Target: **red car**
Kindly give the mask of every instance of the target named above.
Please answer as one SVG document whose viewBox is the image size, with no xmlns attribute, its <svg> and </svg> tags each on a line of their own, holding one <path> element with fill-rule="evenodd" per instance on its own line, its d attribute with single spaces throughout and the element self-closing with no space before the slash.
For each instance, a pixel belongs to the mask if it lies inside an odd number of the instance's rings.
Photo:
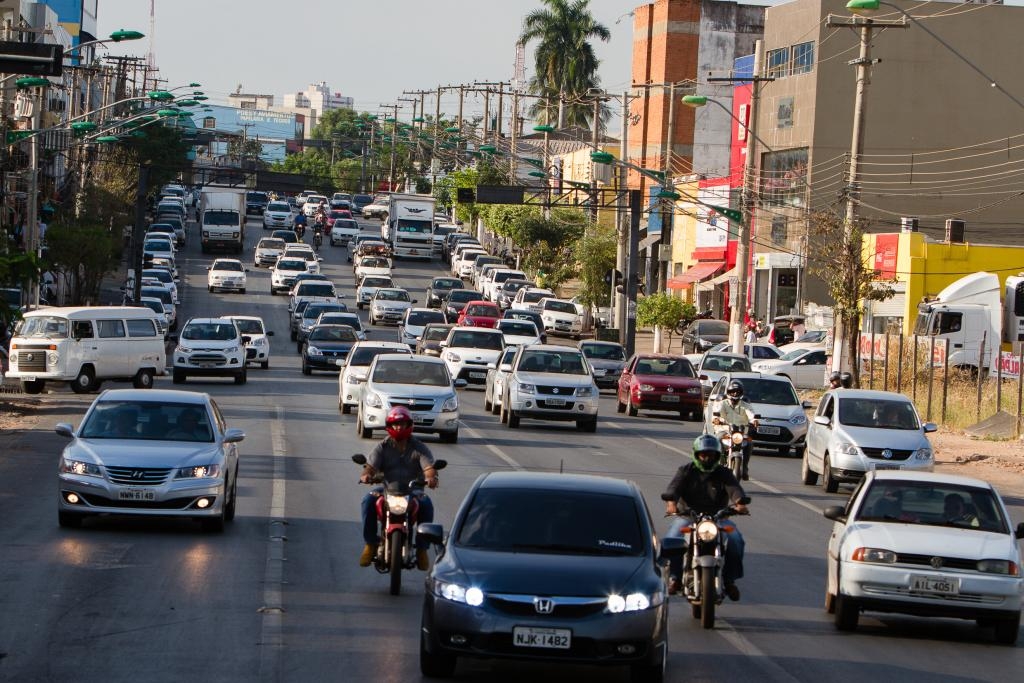
<svg viewBox="0 0 1024 683">
<path fill-rule="evenodd" d="M 627 412 L 631 416 L 636 416 L 639 409 L 679 412 L 680 419 L 702 420 L 703 396 L 701 385 L 689 360 L 680 355 L 644 353 L 636 354 L 627 361 L 619 380 L 617 394 L 617 409 L 619 413 Z"/>
<path fill-rule="evenodd" d="M 502 316 L 501 311 L 497 304 L 491 302 L 480 300 L 468 301 L 462 310 L 456 322 L 460 326 L 473 326 L 478 327 L 493 328 Z"/>
<path fill-rule="evenodd" d="M 327 215 L 326 221 L 328 229 L 332 228 L 336 219 L 351 219 L 352 215 L 351 211 L 334 209 L 330 211 Z"/>
</svg>

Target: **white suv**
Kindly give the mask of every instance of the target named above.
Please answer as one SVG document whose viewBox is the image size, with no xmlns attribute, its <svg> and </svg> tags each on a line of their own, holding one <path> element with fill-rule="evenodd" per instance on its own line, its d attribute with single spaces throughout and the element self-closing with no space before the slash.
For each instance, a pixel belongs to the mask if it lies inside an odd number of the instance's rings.
<svg viewBox="0 0 1024 683">
<path fill-rule="evenodd" d="M 232 376 L 236 385 L 246 383 L 246 355 L 245 344 L 250 337 L 241 335 L 234 321 L 229 318 L 193 318 L 187 322 L 177 340 L 178 344 L 173 355 L 173 383 L 182 383 L 190 376 Z"/>
<path fill-rule="evenodd" d="M 511 428 L 518 428 L 522 417 L 548 420 L 575 421 L 578 430 L 595 433 L 597 426 L 599 398 L 599 391 L 586 358 L 578 348 L 541 344 L 521 347 L 510 365 L 497 368 L 509 372 L 501 402 L 501 421 Z"/>
<path fill-rule="evenodd" d="M 570 336 L 578 340 L 583 330 L 583 318 L 580 314 L 575 304 L 570 301 L 547 297 L 540 301 L 540 311 L 546 332 Z"/>
<path fill-rule="evenodd" d="M 442 348 L 441 358 L 447 363 L 451 376 L 457 380 L 462 379 L 472 384 L 485 385 L 488 365 L 496 363 L 505 345 L 503 333 L 499 330 L 486 328 L 461 326 L 450 329 L 447 339 L 441 344 Z"/>
</svg>

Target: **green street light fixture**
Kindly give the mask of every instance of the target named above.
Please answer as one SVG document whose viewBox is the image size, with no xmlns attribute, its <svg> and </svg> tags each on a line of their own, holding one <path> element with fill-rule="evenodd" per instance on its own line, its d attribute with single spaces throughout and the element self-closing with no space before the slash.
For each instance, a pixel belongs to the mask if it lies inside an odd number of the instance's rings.
<svg viewBox="0 0 1024 683">
<path fill-rule="evenodd" d="M 708 100 L 707 96 L 688 95 L 682 97 L 682 103 L 687 106 L 696 107 L 707 105 Z"/>
<path fill-rule="evenodd" d="M 495 146 L 491 145 L 482 145 L 479 147 L 479 151 L 485 153 L 492 154 L 497 151 Z"/>
<path fill-rule="evenodd" d="M 541 171 L 532 171 L 527 174 L 532 177 L 542 178 L 546 178 L 547 174 Z"/>
<path fill-rule="evenodd" d="M 136 139 L 145 138 L 147 137 L 146 131 L 136 130 L 130 133 L 129 136 Z"/>
<path fill-rule="evenodd" d="M 422 123 L 426 120 L 422 117 L 416 117 L 411 120 L 415 123 Z"/>
<path fill-rule="evenodd" d="M 460 130 L 458 126 L 451 126 L 446 128 L 445 127 L 445 132 L 452 133 L 458 133 Z"/>
<path fill-rule="evenodd" d="M 156 112 L 158 116 L 162 118 L 175 117 L 179 114 L 179 110 L 175 109 L 161 109 Z"/>
<path fill-rule="evenodd" d="M 591 159 L 594 163 L 605 164 L 611 164 L 614 160 L 614 155 L 608 152 L 600 151 L 594 151 L 589 154 Z"/>
<path fill-rule="evenodd" d="M 671 190 L 666 189 L 662 189 L 656 194 L 657 198 L 662 199 L 666 199 L 670 200 L 674 202 L 679 200 L 681 196 L 680 194 Z"/>
<path fill-rule="evenodd" d="M 188 84 L 188 87 L 193 88 L 197 88 L 202 87 L 200 83 L 196 82 L 192 82 Z"/>
<path fill-rule="evenodd" d="M 78 134 L 82 134 L 96 130 L 98 127 L 97 123 L 90 121 L 78 121 L 70 124 L 70 127 L 73 133 Z"/>
<path fill-rule="evenodd" d="M 46 78 L 38 77 L 24 77 L 16 80 L 15 83 L 16 87 L 20 89 L 35 87 L 44 87 L 50 85 L 50 81 Z"/>
<path fill-rule="evenodd" d="M 152 91 L 147 93 L 147 97 L 154 101 L 161 101 L 159 102 L 174 100 L 174 95 L 167 91 Z"/>
<path fill-rule="evenodd" d="M 177 106 L 186 107 L 191 107 L 196 106 L 200 103 L 195 100 L 179 100 L 175 102 Z"/>
<path fill-rule="evenodd" d="M 116 136 L 106 135 L 108 136 L 101 136 L 96 138 L 95 142 L 107 144 L 120 142 L 120 138 Z"/>
<path fill-rule="evenodd" d="M 555 129 L 553 126 L 544 124 L 545 125 L 537 125 L 533 127 L 533 131 L 541 133 L 552 133 Z"/>
<path fill-rule="evenodd" d="M 207 96 L 201 95 L 197 95 L 193 97 L 193 100 L 201 102 L 206 101 L 209 99 Z"/>
<path fill-rule="evenodd" d="M 880 4 L 879 0 L 851 0 L 846 4 L 846 8 L 850 11 L 856 14 L 869 14 L 880 9 Z"/>
<path fill-rule="evenodd" d="M 117 42 L 137 40 L 144 38 L 144 34 L 140 32 L 132 30 L 119 29 L 119 30 L 112 32 L 109 37 L 109 40 L 113 42 Z"/>
<path fill-rule="evenodd" d="M 539 159 L 535 158 L 522 158 L 522 162 L 538 167 L 542 166 L 543 162 Z"/>
</svg>

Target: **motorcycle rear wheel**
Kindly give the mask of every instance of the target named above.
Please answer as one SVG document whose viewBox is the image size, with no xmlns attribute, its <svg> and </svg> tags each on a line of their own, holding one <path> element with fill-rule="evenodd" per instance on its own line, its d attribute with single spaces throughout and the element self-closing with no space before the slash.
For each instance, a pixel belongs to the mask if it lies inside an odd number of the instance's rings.
<svg viewBox="0 0 1024 683">
<path fill-rule="evenodd" d="M 389 558 L 390 590 L 390 595 L 399 595 L 401 591 L 401 587 L 403 563 L 403 550 L 405 543 L 405 534 L 401 531 L 396 531 L 391 534 L 389 541 Z"/>
<path fill-rule="evenodd" d="M 701 624 L 704 629 L 713 629 L 715 621 L 716 595 L 716 579 L 714 567 L 701 567 Z"/>
</svg>

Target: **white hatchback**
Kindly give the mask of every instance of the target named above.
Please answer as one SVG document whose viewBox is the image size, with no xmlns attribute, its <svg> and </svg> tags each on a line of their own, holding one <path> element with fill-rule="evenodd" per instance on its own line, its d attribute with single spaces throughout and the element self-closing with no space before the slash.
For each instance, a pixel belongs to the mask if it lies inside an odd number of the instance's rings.
<svg viewBox="0 0 1024 683">
<path fill-rule="evenodd" d="M 239 259 L 222 259 L 214 260 L 212 265 L 208 267 L 208 291 L 212 292 L 216 290 L 233 290 L 244 294 L 246 290 L 247 278 L 246 273 L 248 272 Z"/>
</svg>

